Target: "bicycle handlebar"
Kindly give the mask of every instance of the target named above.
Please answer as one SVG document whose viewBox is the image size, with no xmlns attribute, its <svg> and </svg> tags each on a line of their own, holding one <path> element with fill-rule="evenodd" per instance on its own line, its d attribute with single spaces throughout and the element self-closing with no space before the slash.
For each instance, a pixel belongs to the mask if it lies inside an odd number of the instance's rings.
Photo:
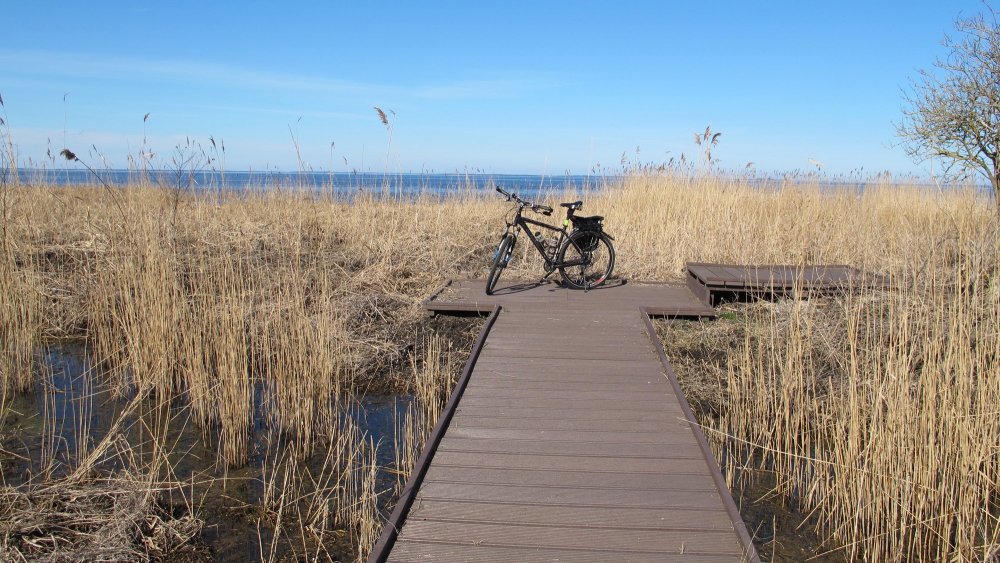
<svg viewBox="0 0 1000 563">
<path fill-rule="evenodd" d="M 553 211 L 553 208 L 548 206 L 533 203 L 529 201 L 522 199 L 515 193 L 505 191 L 499 185 L 495 186 L 497 192 L 504 196 L 509 201 L 515 201 L 521 208 L 528 207 L 533 211 L 547 216 L 551 215 Z"/>
</svg>

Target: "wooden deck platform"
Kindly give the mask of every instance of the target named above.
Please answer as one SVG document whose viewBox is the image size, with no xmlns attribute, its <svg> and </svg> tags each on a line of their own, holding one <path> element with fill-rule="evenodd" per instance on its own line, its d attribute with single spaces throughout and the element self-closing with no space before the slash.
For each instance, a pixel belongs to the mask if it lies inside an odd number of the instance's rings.
<svg viewBox="0 0 1000 563">
<path fill-rule="evenodd" d="M 718 305 L 723 300 L 733 299 L 762 298 L 770 299 L 789 295 L 798 290 L 804 295 L 842 291 L 848 288 L 875 287 L 886 287 L 886 281 L 878 276 L 868 275 L 853 267 L 845 265 L 761 265 L 757 266 L 688 262 L 686 266 L 688 287 L 705 303 L 712 306 Z"/>
<path fill-rule="evenodd" d="M 628 284 L 584 292 L 565 289 L 552 284 L 517 284 L 501 280 L 495 296 L 485 296 L 483 281 L 452 282 L 425 302 L 428 309 L 445 312 L 492 312 L 441 419 L 410 478 L 369 561 L 757 561 L 757 555 L 720 472 L 657 339 L 648 315 L 715 316 L 684 285 Z"/>
<path fill-rule="evenodd" d="M 485 281 L 449 281 L 423 303 L 426 309 L 436 312 L 472 312 L 482 314 L 489 314 L 496 305 L 519 308 L 537 305 L 544 307 L 587 307 L 600 302 L 601 309 L 618 308 L 629 308 L 634 311 L 641 307 L 650 315 L 656 317 L 715 318 L 717 313 L 712 307 L 700 302 L 689 289 L 679 284 L 619 282 L 587 291 L 576 291 L 564 289 L 554 282 L 513 282 L 501 279 L 492 296 L 487 296 L 484 291 Z"/>
</svg>

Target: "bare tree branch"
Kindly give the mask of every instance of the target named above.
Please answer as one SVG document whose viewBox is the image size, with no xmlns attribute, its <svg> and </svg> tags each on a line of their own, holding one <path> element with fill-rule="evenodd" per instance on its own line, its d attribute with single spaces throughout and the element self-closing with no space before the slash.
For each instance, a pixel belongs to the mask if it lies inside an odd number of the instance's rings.
<svg viewBox="0 0 1000 563">
<path fill-rule="evenodd" d="M 979 173 L 990 182 L 994 193 L 998 214 L 1000 214 L 1000 88 L 1000 28 L 995 11 L 987 6 L 989 14 L 956 21 L 957 37 L 945 36 L 943 44 L 949 51 L 947 58 L 936 60 L 933 71 L 922 70 L 911 84 L 911 90 L 903 94 L 904 103 L 903 118 L 896 128 L 908 155 L 919 161 L 934 157 L 947 159 L 944 170 L 946 179 L 964 179 Z"/>
</svg>

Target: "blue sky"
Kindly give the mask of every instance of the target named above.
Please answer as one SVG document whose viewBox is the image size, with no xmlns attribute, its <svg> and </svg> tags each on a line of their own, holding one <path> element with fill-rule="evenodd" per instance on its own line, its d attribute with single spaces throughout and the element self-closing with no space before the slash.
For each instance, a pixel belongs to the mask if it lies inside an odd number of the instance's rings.
<svg viewBox="0 0 1000 563">
<path fill-rule="evenodd" d="M 208 147 L 210 138 L 225 142 L 227 170 L 298 169 L 294 135 L 305 167 L 334 171 L 453 172 L 584 174 L 598 166 L 614 171 L 623 156 L 651 163 L 697 153 L 692 134 L 708 126 L 723 133 L 714 154 L 722 168 L 741 169 L 750 161 L 762 172 L 812 169 L 809 159 L 822 162 L 830 174 L 846 174 L 854 170 L 926 174 L 928 164 L 914 165 L 897 145 L 894 132 L 908 80 L 943 54 L 940 41 L 957 19 L 984 11 L 980 1 L 832 2 L 265 2 L 124 2 L 68 3 L 41 1 L 8 2 L 0 48 L 0 91 L 20 161 L 47 164 L 46 150 L 67 147 L 103 166 L 91 147 L 95 146 L 110 166 L 122 168 L 142 150 L 144 135 L 155 165 L 169 167 L 178 145 L 190 139 Z M 373 106 L 395 111 L 391 141 Z"/>
</svg>

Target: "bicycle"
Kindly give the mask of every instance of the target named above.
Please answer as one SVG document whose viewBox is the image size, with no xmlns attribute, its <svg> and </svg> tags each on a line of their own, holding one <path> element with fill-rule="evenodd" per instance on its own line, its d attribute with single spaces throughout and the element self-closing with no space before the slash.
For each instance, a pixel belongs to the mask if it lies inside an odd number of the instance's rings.
<svg viewBox="0 0 1000 563">
<path fill-rule="evenodd" d="M 508 192 L 496 185 L 496 191 L 516 206 L 511 210 L 512 218 L 506 220 L 506 228 L 494 253 L 486 286 L 486 294 L 491 295 L 502 272 L 509 262 L 517 241 L 519 230 L 524 232 L 544 261 L 545 279 L 557 269 L 565 283 L 570 288 L 588 290 L 604 283 L 611 275 L 615 262 L 614 239 L 603 230 L 603 216 L 576 216 L 576 212 L 582 209 L 583 201 L 559 204 L 567 210 L 561 228 L 523 216 L 523 211 L 527 209 L 545 216 L 551 216 L 554 208 L 522 199 L 515 193 Z M 531 232 L 532 226 L 552 231 L 551 237 L 543 237 L 541 231 Z M 573 231 L 566 230 L 572 223 Z"/>
</svg>

